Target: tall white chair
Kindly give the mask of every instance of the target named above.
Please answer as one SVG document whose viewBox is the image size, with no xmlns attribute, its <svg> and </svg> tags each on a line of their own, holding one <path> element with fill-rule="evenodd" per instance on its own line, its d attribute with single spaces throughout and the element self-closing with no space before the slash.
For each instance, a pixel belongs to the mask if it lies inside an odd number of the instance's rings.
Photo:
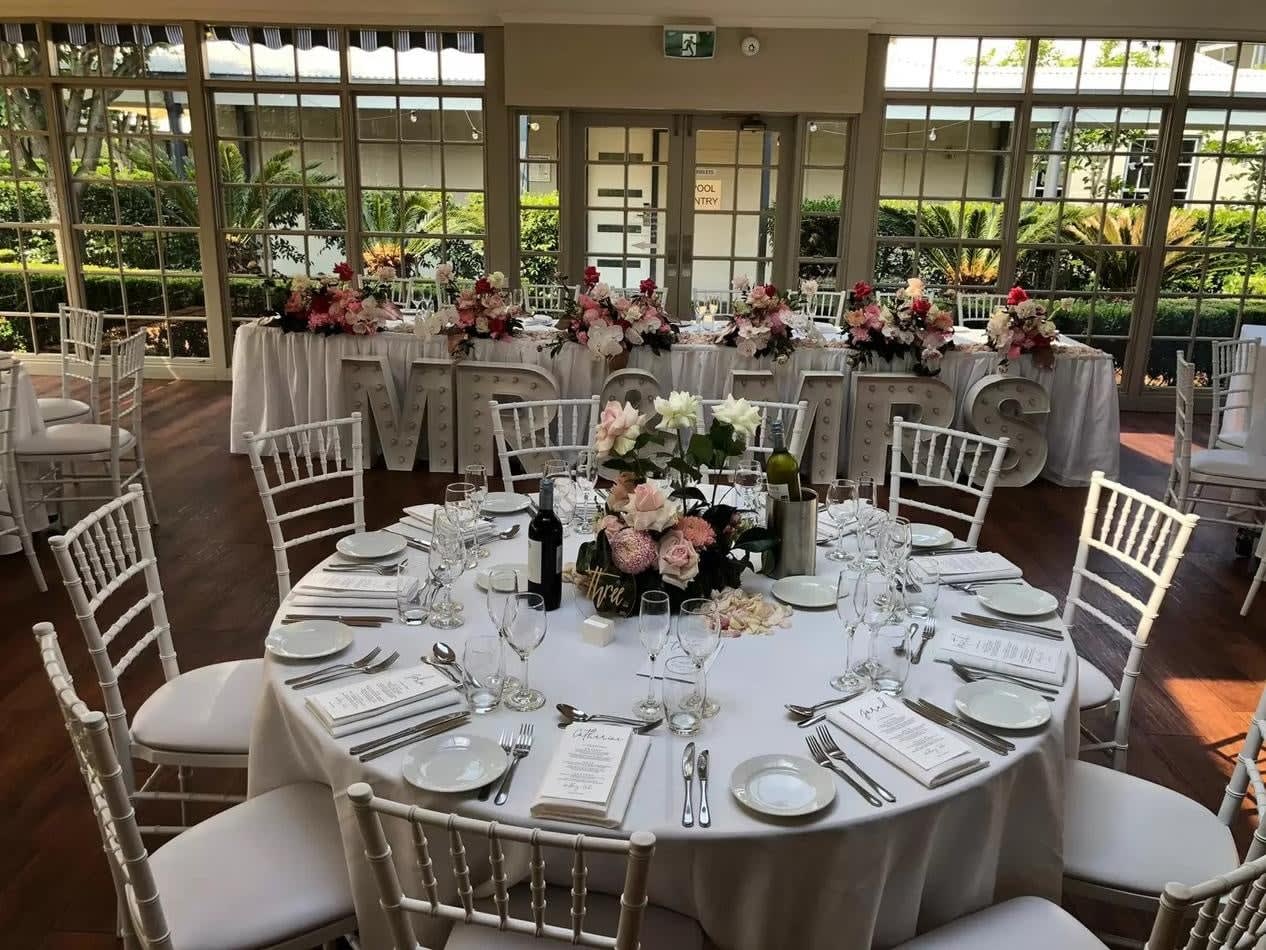
<svg viewBox="0 0 1266 950">
<path fill-rule="evenodd" d="M 548 459 L 558 457 L 573 459 L 579 452 L 593 448 L 595 431 L 600 415 L 598 395 L 585 398 L 547 401 L 490 402 L 493 430 L 504 489 L 513 492 L 517 483 L 538 480 Z M 516 460 L 522 470 L 518 474 L 513 470 Z"/>
<path fill-rule="evenodd" d="M 893 418 L 893 433 L 889 482 L 889 514 L 900 515 L 902 506 L 930 512 L 969 523 L 970 527 L 965 542 L 969 547 L 977 544 L 1009 442 L 1008 438 L 995 439 L 964 431 L 904 421 L 900 416 Z M 909 497 L 903 493 L 902 481 L 955 490 L 975 501 L 971 511 L 962 511 Z M 906 466 L 903 447 L 909 443 L 910 457 Z"/>
<path fill-rule="evenodd" d="M 1094 665 L 1079 656 L 1078 700 L 1082 713 L 1098 709 L 1116 717 L 1112 739 L 1084 744 L 1081 751 L 1102 751 L 1110 755 L 1115 769 L 1125 770 L 1131 705 L 1149 635 L 1199 517 L 1178 511 L 1140 492 L 1109 480 L 1099 470 L 1092 477 L 1083 517 L 1078 546 L 1062 619 L 1070 629 L 1082 610 L 1124 639 L 1131 646 L 1118 686 Z M 1144 592 L 1138 595 L 1090 568 L 1091 552 L 1109 559 L 1107 566 L 1115 573 L 1123 568 Z M 1092 604 L 1083 588 L 1086 582 L 1108 603 L 1103 607 Z M 1139 617 L 1132 631 L 1119 618 L 1125 612 Z"/>
<path fill-rule="evenodd" d="M 33 479 L 23 478 L 23 493 L 31 504 L 67 500 L 67 487 L 73 487 L 74 501 L 102 501 L 121 497 L 127 487 L 138 482 L 143 484 L 153 524 L 158 520 L 143 451 L 143 377 L 146 335 L 141 331 L 123 340 L 111 343 L 111 371 L 108 424 L 74 422 L 55 425 L 16 441 L 15 452 L 20 472 L 35 470 L 42 473 Z"/>
<path fill-rule="evenodd" d="M 1006 299 L 1005 295 L 991 294 L 958 294 L 956 298 L 956 321 L 959 326 L 984 326 L 999 306 L 1003 305 Z"/>
<path fill-rule="evenodd" d="M 96 422 L 98 410 L 98 386 L 103 316 L 101 312 L 60 304 L 59 310 L 61 394 L 57 397 L 43 397 L 38 400 L 39 411 L 46 425 L 83 421 Z M 86 401 L 72 397 L 72 381 L 82 383 Z"/>
<path fill-rule="evenodd" d="M 1212 346 L 1212 408 L 1208 443 L 1210 448 L 1243 449 L 1252 420 L 1253 385 L 1262 343 L 1257 339 L 1233 339 L 1214 342 Z M 1240 415 L 1242 424 L 1232 431 L 1223 431 L 1227 410 L 1236 410 Z"/>
<path fill-rule="evenodd" d="M 574 291 L 567 287 L 556 284 L 529 284 L 522 286 L 522 304 L 528 316 L 539 314 L 557 315 L 566 310 Z"/>
<path fill-rule="evenodd" d="M 1266 532 L 1263 532 L 1258 541 L 1258 545 L 1255 554 L 1259 561 L 1258 567 L 1240 611 L 1241 616 L 1247 616 L 1254 600 L 1262 585 L 1266 580 Z"/>
<path fill-rule="evenodd" d="M 1047 900 L 1032 896 L 1015 898 L 958 919 L 911 941 L 898 945 L 894 950 L 1038 950 L 1103 950 L 1106 945 L 1061 907 Z"/>
<path fill-rule="evenodd" d="M 1246 947 L 1261 948 L 1266 942 L 1266 910 L 1263 906 L 1263 896 L 1266 892 L 1266 855 L 1245 863 L 1231 872 L 1191 886 L 1175 883 L 1167 884 L 1160 900 L 1160 907 L 1147 944 L 1151 948 L 1167 948 L 1176 946 L 1186 936 L 1185 950 L 1217 950 Z M 1188 930 L 1190 911 L 1198 905 L 1200 909 L 1195 924 Z"/>
<path fill-rule="evenodd" d="M 42 593 L 48 589 L 42 569 L 35 551 L 26 518 L 27 509 L 23 499 L 14 450 L 14 429 L 17 413 L 17 365 L 0 368 L 0 516 L 9 518 L 13 522 L 8 528 L 0 528 L 0 537 L 17 534 L 39 589 Z"/>
<path fill-rule="evenodd" d="M 280 597 L 284 598 L 291 590 L 288 550 L 299 545 L 349 532 L 362 533 L 365 529 L 361 417 L 359 412 L 348 417 L 322 422 L 310 423 L 258 433 L 244 432 L 244 436 L 272 541 Z M 352 508 L 352 521 L 287 539 L 285 530 L 290 522 L 348 506 Z M 350 495 L 313 503 L 285 511 L 278 511 L 278 501 L 286 492 L 299 491 L 307 499 L 311 492 L 319 491 L 342 479 L 350 479 Z M 343 456 L 344 429 L 350 431 L 350 454 Z M 273 478 L 271 482 L 264 460 L 265 455 L 273 456 Z"/>
<path fill-rule="evenodd" d="M 529 947 L 542 940 L 581 946 L 633 950 L 640 947 L 685 950 L 702 947 L 701 933 L 695 921 L 648 904 L 647 884 L 656 838 L 649 832 L 634 832 L 629 839 L 567 834 L 497 822 L 487 822 L 375 797 L 370 786 L 359 782 L 348 789 L 365 848 L 397 950 L 421 950 L 409 915 L 416 914 L 463 924 L 452 931 L 444 950 L 486 950 Z M 408 821 L 416 854 L 415 861 L 425 898 L 411 897 L 404 894 L 380 816 Z M 588 890 L 587 857 L 607 855 L 626 858 L 623 893 L 618 900 Z M 487 840 L 494 895 L 485 907 L 475 901 L 463 832 L 474 840 Z M 531 884 L 508 888 L 504 842 L 531 848 Z M 449 856 L 459 904 L 443 900 L 432 857 L 438 851 L 428 837 L 428 829 L 440 837 Z M 546 885 L 545 849 L 570 855 L 571 891 Z M 596 921 L 616 931 L 612 937 L 587 929 Z M 552 921 L 546 917 L 549 904 L 561 908 Z M 524 906 L 525 917 L 513 914 Z"/>
<path fill-rule="evenodd" d="M 747 455 L 753 458 L 767 459 L 773 450 L 772 429 L 771 422 L 776 419 L 781 420 L 787 451 L 801 461 L 810 422 L 807 399 L 794 403 L 786 403 L 762 400 L 748 400 L 749 404 L 760 412 L 760 424 L 755 436 L 747 442 Z M 697 426 L 697 432 L 704 433 L 711 426 L 714 409 L 724 401 L 720 399 L 701 399 L 701 418 Z M 733 475 L 733 468 L 727 468 L 726 472 Z"/>
<path fill-rule="evenodd" d="M 111 742 L 106 715 L 89 709 L 76 693 L 51 623 L 39 623 L 34 630 L 45 672 L 56 696 L 87 791 L 116 890 L 121 934 L 125 950 L 236 950 L 245 946 L 295 950 L 323 942 L 332 950 L 334 939 L 355 929 L 356 922 L 336 811 L 330 788 L 311 782 L 280 787 L 215 815 L 148 854 L 119 759 Z"/>
<path fill-rule="evenodd" d="M 49 539 L 97 675 L 113 742 L 122 761 L 122 779 L 132 798 L 139 801 L 178 801 L 183 821 L 187 802 L 225 803 L 241 800 L 232 796 L 186 792 L 185 784 L 187 767 L 245 769 L 253 714 L 261 690 L 263 661 L 256 659 L 218 663 L 181 673 L 178 664 L 141 487 L 133 486 L 124 497 L 112 500 L 81 520 L 63 535 Z M 157 651 L 165 682 L 139 706 L 130 721 L 118 680 L 150 647 Z M 156 791 L 164 766 L 176 767 L 178 792 Z M 142 786 L 137 786 L 132 760 L 136 757 L 155 766 Z M 171 834 L 184 830 L 182 826 L 147 826 L 146 833 Z M 144 584 L 144 594 L 136 597 L 134 578 Z M 114 618 L 103 630 L 101 617 Z M 122 653 L 117 660 L 111 658 L 110 648 Z"/>
<path fill-rule="evenodd" d="M 392 302 L 400 307 L 411 307 L 413 303 L 413 279 L 397 277 L 390 282 L 390 297 Z"/>
<path fill-rule="evenodd" d="M 818 291 L 805 302 L 805 311 L 815 322 L 837 326 L 841 325 L 847 295 L 841 291 Z"/>
</svg>

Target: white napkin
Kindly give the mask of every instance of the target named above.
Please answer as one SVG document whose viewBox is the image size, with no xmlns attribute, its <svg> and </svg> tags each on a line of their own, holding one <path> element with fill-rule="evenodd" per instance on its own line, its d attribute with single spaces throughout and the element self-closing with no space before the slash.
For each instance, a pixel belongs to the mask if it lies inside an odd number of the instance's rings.
<svg viewBox="0 0 1266 950">
<path fill-rule="evenodd" d="M 342 736 L 454 703 L 459 697 L 451 681 L 432 667 L 424 665 L 408 669 L 387 671 L 368 678 L 341 681 L 305 697 L 305 704 L 317 720 L 334 736 Z"/>
<path fill-rule="evenodd" d="M 964 583 L 978 581 L 1021 578 L 1023 574 L 1022 570 L 997 552 L 946 552 L 948 553 L 927 556 L 927 560 L 933 561 L 944 581 L 954 583 Z"/>
<path fill-rule="evenodd" d="M 332 737 L 338 738 L 364 731 L 426 713 L 452 707 L 451 712 L 455 713 L 466 708 L 466 702 L 457 691 L 453 689 L 418 701 L 412 704 L 392 709 L 373 717 L 354 722 L 330 726 L 322 722 Z"/>
<path fill-rule="evenodd" d="M 633 792 L 650 747 L 649 736 L 633 735 L 618 773 L 608 806 L 538 796 L 530 808 L 531 817 L 561 820 L 594 825 L 610 829 L 621 827 L 629 806 Z"/>
<path fill-rule="evenodd" d="M 406 506 L 403 510 L 406 515 L 420 523 L 425 529 L 430 530 L 435 512 L 443 506 L 432 503 L 413 506 Z M 480 519 L 475 523 L 481 531 L 486 528 L 491 530 L 495 527 L 489 519 Z"/>
<path fill-rule="evenodd" d="M 1000 631 L 986 630 L 946 620 L 942 631 L 948 635 L 941 639 L 934 655 L 935 659 L 952 659 L 974 668 L 1012 675 L 1051 685 L 1062 685 L 1065 681 L 1070 660 L 1069 652 L 1063 642 Z"/>
</svg>

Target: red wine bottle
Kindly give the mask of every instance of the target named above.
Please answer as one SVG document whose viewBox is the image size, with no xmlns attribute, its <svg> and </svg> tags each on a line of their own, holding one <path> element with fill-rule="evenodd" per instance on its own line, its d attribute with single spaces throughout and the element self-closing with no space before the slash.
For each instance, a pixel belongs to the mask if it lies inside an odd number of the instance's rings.
<svg viewBox="0 0 1266 950">
<path fill-rule="evenodd" d="M 528 525 L 528 592 L 542 595 L 546 611 L 556 610 L 560 605 L 561 595 L 563 552 L 563 531 L 561 523 L 553 511 L 553 480 L 544 477 L 541 481 L 538 511 Z"/>
</svg>

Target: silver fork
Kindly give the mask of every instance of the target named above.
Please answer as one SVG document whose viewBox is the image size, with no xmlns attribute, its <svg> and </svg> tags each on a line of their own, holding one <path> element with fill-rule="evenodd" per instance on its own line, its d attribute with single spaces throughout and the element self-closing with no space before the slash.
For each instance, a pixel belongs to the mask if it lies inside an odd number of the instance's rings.
<svg viewBox="0 0 1266 950">
<path fill-rule="evenodd" d="M 828 729 L 825 725 L 819 725 L 815 732 L 828 756 L 835 758 L 847 765 L 880 796 L 891 803 L 896 803 L 896 796 L 871 777 L 853 760 L 848 756 L 836 742 Z"/>
<path fill-rule="evenodd" d="M 506 755 L 511 755 L 514 744 L 514 734 L 512 729 L 507 729 L 500 732 L 499 744 Z M 486 801 L 491 795 L 493 787 L 496 784 L 494 780 L 483 787 L 479 793 L 478 798 L 481 801 Z"/>
<path fill-rule="evenodd" d="M 358 674 L 372 675 L 384 671 L 393 665 L 400 655 L 397 651 L 392 653 L 386 657 L 367 667 L 346 670 L 334 673 L 328 676 L 310 680 L 294 685 L 294 689 L 302 689 L 354 676 Z"/>
<path fill-rule="evenodd" d="M 935 634 L 936 630 L 935 622 L 931 619 L 922 621 L 921 631 L 921 639 L 912 657 L 911 662 L 917 665 L 921 660 L 922 656 L 929 642 Z"/>
<path fill-rule="evenodd" d="M 813 734 L 808 734 L 805 738 L 810 752 L 815 762 L 820 766 L 830 770 L 842 778 L 865 800 L 874 807 L 882 807 L 882 801 L 859 783 L 839 765 L 832 761 Z"/>
<path fill-rule="evenodd" d="M 502 806 L 508 799 L 510 785 L 519 762 L 528 755 L 533 743 L 533 725 L 529 723 L 523 723 L 520 728 L 512 750 L 513 757 L 497 792 L 494 803 Z"/>
<path fill-rule="evenodd" d="M 381 651 L 381 647 L 375 647 L 364 656 L 358 660 L 347 663 L 336 664 L 284 680 L 285 685 L 295 685 L 309 679 L 319 678 L 339 671 L 367 666 L 371 664 Z"/>
<path fill-rule="evenodd" d="M 384 576 L 393 576 L 399 573 L 404 564 L 402 561 L 400 565 L 375 565 L 367 564 L 363 565 L 349 564 L 329 564 L 320 570 L 335 572 L 364 573 L 372 573 Z"/>
</svg>

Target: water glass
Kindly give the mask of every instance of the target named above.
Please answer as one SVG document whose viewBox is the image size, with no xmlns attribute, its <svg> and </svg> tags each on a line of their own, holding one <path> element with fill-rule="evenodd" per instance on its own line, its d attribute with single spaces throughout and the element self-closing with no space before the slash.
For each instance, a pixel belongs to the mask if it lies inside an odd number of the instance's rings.
<svg viewBox="0 0 1266 950">
<path fill-rule="evenodd" d="M 529 681 L 529 659 L 531 654 L 543 640 L 547 631 L 548 617 L 542 595 L 530 593 L 520 593 L 515 595 L 516 606 L 513 618 L 508 620 L 506 631 L 506 641 L 522 661 L 522 681 L 504 699 L 506 707 L 518 711 L 529 711 L 537 709 L 544 705 L 545 697 L 541 691 L 531 688 Z"/>
<path fill-rule="evenodd" d="M 910 558 L 907 563 L 903 579 L 903 591 L 906 613 L 912 618 L 922 620 L 932 618 L 941 586 L 941 577 L 934 558 Z"/>
<path fill-rule="evenodd" d="M 835 541 L 830 551 L 826 555 L 828 559 L 845 562 L 850 561 L 850 555 L 845 551 L 844 540 L 847 529 L 857 526 L 859 510 L 858 484 L 854 480 L 842 478 L 833 479 L 826 494 L 827 513 L 837 531 Z"/>
<path fill-rule="evenodd" d="M 696 682 L 698 671 L 693 661 L 688 656 L 674 656 L 667 660 L 664 667 L 663 694 L 668 727 L 671 734 L 687 737 L 699 734 L 702 721 L 699 710 Z"/>
<path fill-rule="evenodd" d="M 893 697 L 901 695 L 910 671 L 913 648 L 912 639 L 904 621 L 898 622 L 893 617 L 888 623 L 872 631 L 870 664 L 873 689 Z"/>
<path fill-rule="evenodd" d="M 427 620 L 430 606 L 428 601 L 429 586 L 414 576 L 401 572 L 397 576 L 396 598 L 398 618 L 403 623 L 410 626 L 420 626 Z"/>
<path fill-rule="evenodd" d="M 650 658 L 650 674 L 646 696 L 633 706 L 636 717 L 649 721 L 653 721 L 663 716 L 663 706 L 655 695 L 656 680 L 655 676 L 657 659 L 667 643 L 671 624 L 670 602 L 667 593 L 660 591 L 646 591 L 641 596 L 638 623 L 639 640 Z"/>
<path fill-rule="evenodd" d="M 498 636 L 476 636 L 467 639 L 463 649 L 462 663 L 470 681 L 466 691 L 472 711 L 478 714 L 487 713 L 500 704 L 505 683 L 503 661 L 503 640 Z"/>
</svg>

